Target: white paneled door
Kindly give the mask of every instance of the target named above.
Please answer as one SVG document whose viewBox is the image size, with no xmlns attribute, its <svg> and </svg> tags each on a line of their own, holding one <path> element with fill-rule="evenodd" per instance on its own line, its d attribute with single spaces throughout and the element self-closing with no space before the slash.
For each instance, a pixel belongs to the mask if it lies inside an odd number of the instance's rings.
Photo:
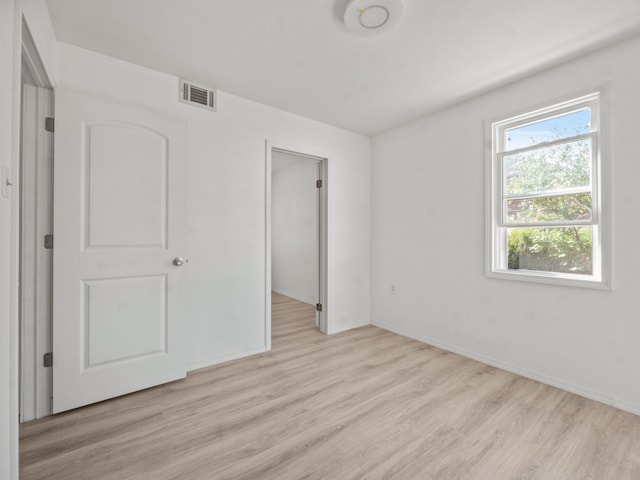
<svg viewBox="0 0 640 480">
<path fill-rule="evenodd" d="M 151 111 L 79 93 L 57 90 L 55 103 L 53 340 L 53 409 L 56 413 L 181 378 L 186 375 L 185 328 L 180 310 L 182 277 L 189 264 L 178 259 L 185 257 L 186 149 L 186 122 Z"/>
</svg>

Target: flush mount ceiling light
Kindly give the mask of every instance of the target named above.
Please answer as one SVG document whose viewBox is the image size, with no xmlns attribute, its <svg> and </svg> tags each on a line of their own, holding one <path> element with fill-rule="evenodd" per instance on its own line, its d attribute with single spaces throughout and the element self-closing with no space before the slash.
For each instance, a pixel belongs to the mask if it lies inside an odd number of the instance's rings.
<svg viewBox="0 0 640 480">
<path fill-rule="evenodd" d="M 350 31 L 356 34 L 364 36 L 369 36 L 380 35 L 393 29 L 401 20 L 404 10 L 404 0 L 349 0 L 345 9 L 344 20 L 345 24 Z"/>
</svg>

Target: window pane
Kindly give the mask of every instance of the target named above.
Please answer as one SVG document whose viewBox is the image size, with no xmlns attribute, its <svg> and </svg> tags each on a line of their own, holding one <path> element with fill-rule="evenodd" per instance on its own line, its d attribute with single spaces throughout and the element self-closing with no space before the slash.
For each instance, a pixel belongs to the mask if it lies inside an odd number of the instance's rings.
<svg viewBox="0 0 640 480">
<path fill-rule="evenodd" d="M 586 187 L 590 185 L 591 179 L 591 138 L 581 140 L 511 155 L 505 155 L 503 159 L 506 193 L 508 195 L 532 193 L 579 187 Z"/>
<path fill-rule="evenodd" d="M 574 136 L 591 132 L 591 112 L 589 108 L 527 125 L 505 130 L 504 135 L 504 139 L 505 151 L 531 146 L 541 143 Z"/>
<path fill-rule="evenodd" d="M 513 228 L 507 229 L 508 257 L 508 270 L 528 270 L 591 275 L 593 268 L 592 246 L 593 242 L 593 228 L 589 226 L 575 226 L 577 227 Z"/>
<path fill-rule="evenodd" d="M 584 193 L 580 194 L 565 195 L 523 199 L 513 199 L 505 201 L 506 221 L 509 223 L 529 223 L 558 222 L 582 220 L 591 220 L 592 216 L 592 202 L 591 193 Z"/>
</svg>

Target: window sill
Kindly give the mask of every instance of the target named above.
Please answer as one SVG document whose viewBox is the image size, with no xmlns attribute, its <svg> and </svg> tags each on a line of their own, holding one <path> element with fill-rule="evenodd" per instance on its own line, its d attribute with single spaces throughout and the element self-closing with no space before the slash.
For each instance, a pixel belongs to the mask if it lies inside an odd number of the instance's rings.
<svg viewBox="0 0 640 480">
<path fill-rule="evenodd" d="M 498 270 L 486 272 L 486 277 L 493 279 L 509 280 L 525 282 L 545 284 L 594 289 L 612 291 L 610 283 L 600 279 L 596 279 L 592 276 L 542 272 L 521 270 L 513 271 Z"/>
</svg>

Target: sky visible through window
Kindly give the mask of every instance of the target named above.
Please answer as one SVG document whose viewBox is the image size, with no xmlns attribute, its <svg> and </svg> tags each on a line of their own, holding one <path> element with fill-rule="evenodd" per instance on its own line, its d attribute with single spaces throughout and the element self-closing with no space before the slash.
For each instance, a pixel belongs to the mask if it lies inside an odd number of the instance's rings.
<svg viewBox="0 0 640 480">
<path fill-rule="evenodd" d="M 554 118 L 512 129 L 505 130 L 505 150 L 507 151 L 532 146 L 541 143 L 591 132 L 591 112 L 589 108 L 567 114 Z"/>
</svg>

